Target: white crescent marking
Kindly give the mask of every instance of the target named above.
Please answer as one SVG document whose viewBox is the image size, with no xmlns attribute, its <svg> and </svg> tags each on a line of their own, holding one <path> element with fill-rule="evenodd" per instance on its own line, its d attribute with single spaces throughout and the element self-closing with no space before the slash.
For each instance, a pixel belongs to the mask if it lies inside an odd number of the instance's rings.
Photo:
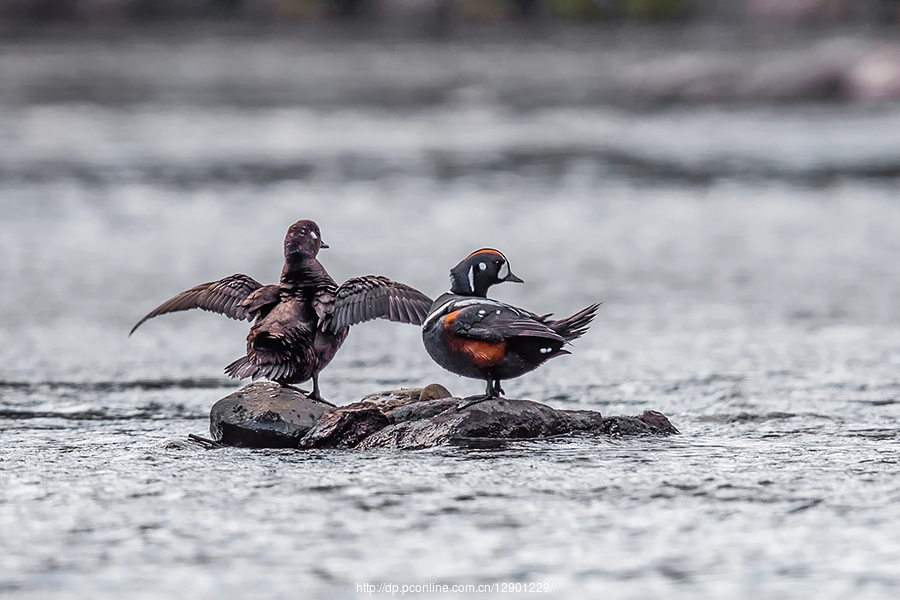
<svg viewBox="0 0 900 600">
<path fill-rule="evenodd" d="M 485 298 L 468 298 L 460 300 L 458 296 L 455 298 L 451 298 L 432 312 L 426 319 L 422 326 L 423 329 L 428 327 L 430 323 L 453 311 L 469 306 L 476 305 L 482 305 L 493 306 L 508 309 L 521 317 L 521 314 L 515 307 L 493 300 Z M 500 309 L 498 309 L 496 314 L 500 314 Z"/>
</svg>

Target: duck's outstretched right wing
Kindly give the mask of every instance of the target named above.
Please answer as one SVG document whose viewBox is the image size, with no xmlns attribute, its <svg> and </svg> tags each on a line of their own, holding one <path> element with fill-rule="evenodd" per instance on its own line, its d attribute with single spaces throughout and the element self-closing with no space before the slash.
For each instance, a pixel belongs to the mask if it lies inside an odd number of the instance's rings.
<svg viewBox="0 0 900 600">
<path fill-rule="evenodd" d="M 245 306 L 244 301 L 257 290 L 264 286 L 247 275 L 236 274 L 217 281 L 201 284 L 181 293 L 160 305 L 141 319 L 129 333 L 129 337 L 141 325 L 149 319 L 163 314 L 196 308 L 224 315 L 230 318 L 238 320 L 251 320 L 256 312 L 252 306 Z"/>
</svg>

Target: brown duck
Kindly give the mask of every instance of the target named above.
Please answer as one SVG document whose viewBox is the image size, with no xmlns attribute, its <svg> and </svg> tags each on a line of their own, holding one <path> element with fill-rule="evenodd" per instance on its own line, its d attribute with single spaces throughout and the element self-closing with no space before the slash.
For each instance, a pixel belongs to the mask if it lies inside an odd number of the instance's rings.
<svg viewBox="0 0 900 600">
<path fill-rule="evenodd" d="M 233 319 L 254 321 L 247 338 L 247 355 L 226 366 L 225 373 L 235 378 L 264 378 L 286 385 L 297 384 L 312 379 L 314 387 L 308 397 L 330 404 L 321 397 L 317 376 L 331 361 L 345 339 L 351 325 L 378 318 L 418 325 L 422 324 L 432 303 L 430 298 L 411 287 L 380 276 L 368 276 L 353 278 L 338 286 L 316 257 L 320 248 L 329 248 L 322 241 L 318 225 L 310 220 L 300 220 L 288 229 L 284 243 L 285 263 L 279 284 L 264 286 L 247 275 L 236 274 L 217 281 L 201 284 L 168 300 L 141 319 L 130 332 L 129 337 L 144 322 L 158 315 L 197 308 L 225 315 Z"/>
</svg>

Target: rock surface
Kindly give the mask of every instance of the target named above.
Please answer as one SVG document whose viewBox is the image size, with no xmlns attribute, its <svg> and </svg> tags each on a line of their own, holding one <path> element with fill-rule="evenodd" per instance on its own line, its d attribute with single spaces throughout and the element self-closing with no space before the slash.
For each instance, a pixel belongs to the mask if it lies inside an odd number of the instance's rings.
<svg viewBox="0 0 900 600">
<path fill-rule="evenodd" d="M 215 403 L 210 412 L 210 432 L 213 440 L 229 446 L 286 448 L 298 446 L 299 441 L 320 419 L 329 406 L 308 398 L 298 390 L 285 387 L 273 382 L 254 382 Z"/>
<path fill-rule="evenodd" d="M 372 394 L 353 404 L 333 408 L 309 399 L 298 391 L 271 383 L 253 383 L 217 402 L 210 413 L 210 430 L 214 440 L 224 445 L 253 447 L 422 449 L 442 445 L 459 445 L 471 447 L 497 447 L 509 440 L 536 439 L 576 433 L 586 433 L 616 436 L 666 435 L 679 433 L 663 414 L 647 410 L 640 416 L 603 417 L 599 412 L 586 410 L 558 410 L 533 401 L 501 398 L 485 401 L 459 409 L 460 398 L 456 398 L 443 386 L 432 384 L 421 389 L 396 390 Z"/>
<path fill-rule="evenodd" d="M 356 446 L 367 437 L 377 432 L 393 422 L 389 416 L 396 411 L 405 409 L 408 414 L 410 408 L 433 404 L 443 399 L 443 410 L 456 403 L 447 389 L 438 384 L 431 384 L 425 388 L 388 391 L 368 395 L 358 402 L 330 411 L 324 415 L 299 443 L 302 448 L 351 448 Z M 414 418 L 426 418 L 413 411 Z"/>
</svg>

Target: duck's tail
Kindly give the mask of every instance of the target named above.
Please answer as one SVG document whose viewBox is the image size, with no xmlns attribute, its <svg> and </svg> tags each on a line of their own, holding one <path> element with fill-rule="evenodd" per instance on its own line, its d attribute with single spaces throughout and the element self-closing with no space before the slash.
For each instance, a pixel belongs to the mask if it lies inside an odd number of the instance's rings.
<svg viewBox="0 0 900 600">
<path fill-rule="evenodd" d="M 577 339 L 586 333 L 601 303 L 595 303 L 567 318 L 555 321 L 550 321 L 546 324 L 568 342 Z"/>
<path fill-rule="evenodd" d="M 252 378 L 256 379 L 258 376 L 258 371 L 257 366 L 250 362 L 248 356 L 244 356 L 225 367 L 224 371 L 228 375 L 233 378 L 239 379 Z"/>
</svg>

